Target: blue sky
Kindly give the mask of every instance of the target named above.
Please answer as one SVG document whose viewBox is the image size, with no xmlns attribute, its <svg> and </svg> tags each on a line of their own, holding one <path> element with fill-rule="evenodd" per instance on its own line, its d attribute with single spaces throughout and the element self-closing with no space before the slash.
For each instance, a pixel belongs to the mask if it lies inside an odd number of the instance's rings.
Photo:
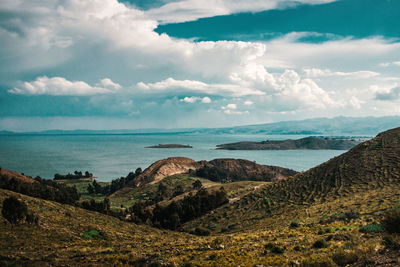
<svg viewBox="0 0 400 267">
<path fill-rule="evenodd" d="M 8 1 L 0 2 L 0 130 L 89 129 L 161 128 L 188 127 L 217 127 L 319 117 L 400 115 L 400 23 L 397 17 L 400 12 L 400 0 L 302 0 L 298 1 L 278 0 L 174 0 L 141 1 L 93 0 L 80 1 L 68 0 Z"/>
</svg>

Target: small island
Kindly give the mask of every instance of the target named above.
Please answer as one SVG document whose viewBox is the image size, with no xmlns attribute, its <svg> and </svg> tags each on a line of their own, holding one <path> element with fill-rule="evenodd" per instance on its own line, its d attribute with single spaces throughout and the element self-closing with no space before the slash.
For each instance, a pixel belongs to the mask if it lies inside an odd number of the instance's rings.
<svg viewBox="0 0 400 267">
<path fill-rule="evenodd" d="M 293 140 L 294 139 L 281 140 L 268 140 L 259 142 L 255 142 L 247 141 L 217 145 L 216 149 L 223 150 L 348 150 L 355 146 L 363 141 L 362 138 L 334 137 L 307 137 L 299 139 Z"/>
<path fill-rule="evenodd" d="M 189 145 L 173 144 L 161 144 L 152 146 L 144 147 L 146 148 L 193 148 L 193 147 Z"/>
</svg>

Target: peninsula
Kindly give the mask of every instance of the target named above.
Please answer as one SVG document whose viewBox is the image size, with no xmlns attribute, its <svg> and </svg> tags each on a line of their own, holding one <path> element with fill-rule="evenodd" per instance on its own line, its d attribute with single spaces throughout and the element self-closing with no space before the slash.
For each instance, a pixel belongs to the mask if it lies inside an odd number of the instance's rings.
<svg viewBox="0 0 400 267">
<path fill-rule="evenodd" d="M 300 139 L 292 140 L 294 139 L 280 140 L 269 140 L 258 142 L 245 141 L 233 143 L 223 144 L 217 145 L 216 149 L 225 150 L 348 150 L 363 141 L 359 138 L 348 138 L 314 137 L 308 137 Z"/>
</svg>

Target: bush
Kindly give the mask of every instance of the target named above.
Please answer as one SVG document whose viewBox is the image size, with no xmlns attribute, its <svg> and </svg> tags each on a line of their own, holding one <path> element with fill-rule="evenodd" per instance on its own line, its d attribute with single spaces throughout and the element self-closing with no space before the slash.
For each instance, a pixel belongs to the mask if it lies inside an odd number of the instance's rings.
<svg viewBox="0 0 400 267">
<path fill-rule="evenodd" d="M 280 246 L 276 244 L 270 243 L 269 243 L 265 245 L 265 250 L 264 254 L 268 254 L 265 252 L 270 251 L 271 253 L 278 254 L 283 254 L 285 249 Z"/>
<path fill-rule="evenodd" d="M 290 228 L 296 228 L 300 227 L 300 224 L 296 221 L 294 221 L 290 223 Z"/>
<path fill-rule="evenodd" d="M 371 224 L 364 226 L 360 227 L 359 230 L 360 232 L 365 233 L 380 233 L 384 232 L 384 230 L 381 224 L 378 224 L 374 223 L 376 224 Z"/>
<path fill-rule="evenodd" d="M 321 248 L 325 248 L 329 247 L 329 243 L 327 243 L 324 239 L 320 239 L 320 240 L 315 241 L 312 246 L 314 248 L 320 249 Z"/>
<path fill-rule="evenodd" d="M 358 256 L 355 252 L 349 251 L 347 252 L 343 250 L 338 250 L 340 251 L 336 251 L 332 256 L 333 261 L 338 265 L 341 266 L 347 266 L 345 265 L 356 263 L 358 260 Z"/>
<path fill-rule="evenodd" d="M 26 217 L 28 213 L 27 207 L 26 204 L 16 198 L 16 197 L 12 196 L 7 198 L 3 201 L 2 213 L 3 217 L 13 224 L 17 224 L 23 221 Z"/>
<path fill-rule="evenodd" d="M 28 214 L 26 216 L 26 222 L 29 224 L 33 224 L 37 225 L 39 222 L 39 217 L 36 215 L 30 212 L 28 212 Z"/>
<path fill-rule="evenodd" d="M 382 243 L 387 249 L 400 250 L 400 243 L 394 239 L 393 238 L 392 236 L 386 236 L 384 237 L 383 238 Z"/>
<path fill-rule="evenodd" d="M 392 233 L 400 233 L 400 210 L 398 209 L 391 209 L 393 210 L 389 210 L 385 213 L 383 218 L 381 222 L 383 227 L 387 232 Z"/>
<path fill-rule="evenodd" d="M 196 228 L 194 232 L 195 235 L 202 236 L 209 236 L 211 232 L 206 228 L 200 226 Z"/>
<path fill-rule="evenodd" d="M 360 217 L 360 213 L 353 211 L 346 211 L 343 215 L 339 216 L 338 220 L 339 219 L 340 220 L 349 222 L 350 221 L 353 219 L 356 219 Z"/>
</svg>

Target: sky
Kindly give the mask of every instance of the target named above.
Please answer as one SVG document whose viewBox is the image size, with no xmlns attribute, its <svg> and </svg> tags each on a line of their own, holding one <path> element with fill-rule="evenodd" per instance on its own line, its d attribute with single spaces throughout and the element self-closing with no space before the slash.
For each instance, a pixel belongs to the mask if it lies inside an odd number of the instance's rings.
<svg viewBox="0 0 400 267">
<path fill-rule="evenodd" d="M 219 127 L 321 117 L 350 116 L 354 117 L 400 115 L 400 1 L 396 0 L 179 0 L 34 0 L 1 0 L 0 8 L 0 130 L 33 131 L 52 129 L 115 129 L 160 128 Z"/>
</svg>

